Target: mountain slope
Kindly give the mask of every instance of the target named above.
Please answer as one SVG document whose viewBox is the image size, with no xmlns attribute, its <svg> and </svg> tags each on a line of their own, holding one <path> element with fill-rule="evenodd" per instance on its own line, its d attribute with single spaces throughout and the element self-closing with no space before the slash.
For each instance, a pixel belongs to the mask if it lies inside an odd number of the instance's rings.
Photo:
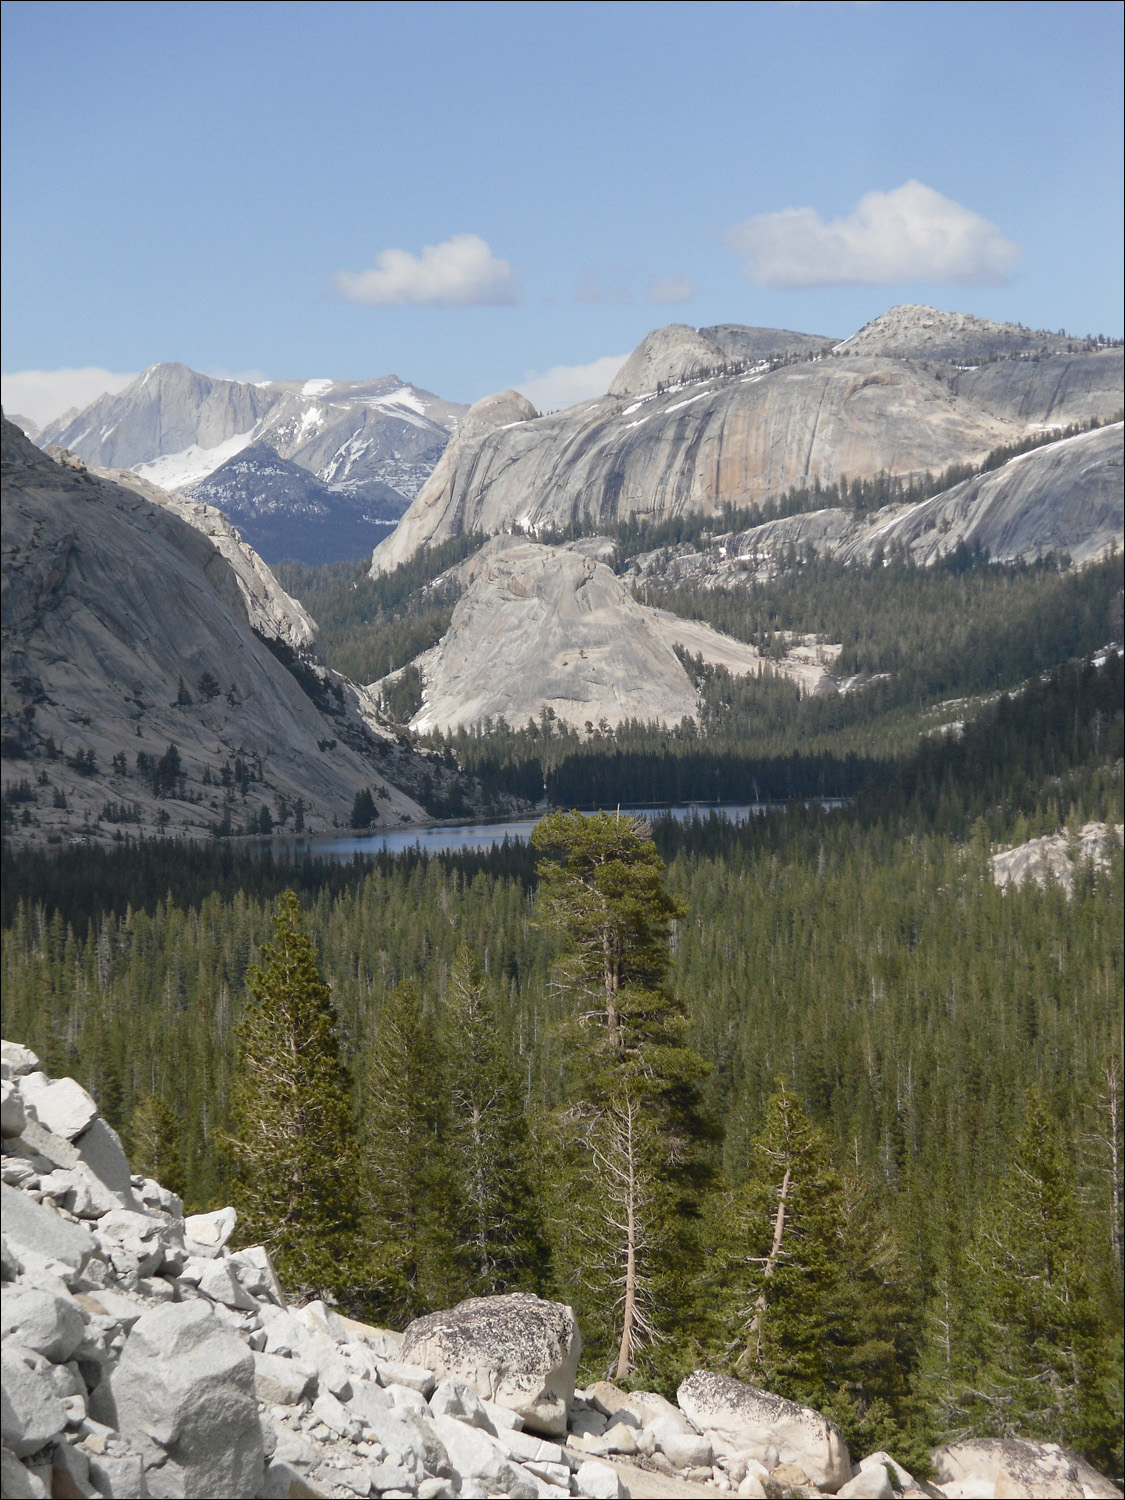
<svg viewBox="0 0 1125 1500">
<path fill-rule="evenodd" d="M 887 507 L 862 517 L 836 507 L 783 518 L 740 533 L 715 536 L 705 551 L 685 551 L 670 561 L 653 554 L 638 560 L 639 575 L 650 571 L 674 581 L 729 585 L 774 572 L 795 547 L 843 561 L 869 561 L 878 553 L 904 549 L 918 565 L 930 565 L 960 547 L 980 548 L 997 562 L 1032 561 L 1049 553 L 1067 553 L 1076 565 L 1092 561 L 1114 546 L 1125 547 L 1125 514 L 1122 497 L 1124 425 L 1118 423 L 1035 449 L 915 505 Z"/>
<path fill-rule="evenodd" d="M 887 474 L 911 477 L 982 460 L 993 447 L 1022 438 L 1028 430 L 1091 417 L 1112 418 L 1122 407 L 1122 350 L 1082 345 L 1081 350 L 1026 357 L 1026 331 L 1008 329 L 1018 353 L 975 371 L 936 357 L 994 346 L 1008 326 L 936 313 L 956 328 L 921 328 L 914 357 L 901 357 L 921 309 L 894 309 L 880 341 L 869 328 L 860 342 L 828 357 L 808 349 L 754 366 L 731 359 L 709 331 L 673 325 L 651 332 L 623 366 L 606 396 L 541 418 L 515 391 L 491 397 L 472 408 L 431 476 L 393 533 L 374 552 L 373 572 L 389 571 L 425 546 L 465 532 L 537 531 L 612 523 L 633 517 L 659 519 L 764 501 L 796 486 Z"/>
<path fill-rule="evenodd" d="M 388 778 L 419 781 L 425 770 L 367 725 L 368 706 L 357 690 L 318 664 L 314 625 L 219 514 L 184 499 L 164 496 L 133 474 L 128 488 L 84 470 L 78 460 L 57 464 L 3 423 L 3 711 L 5 804 L 20 839 L 168 832 L 198 837 L 217 825 L 277 824 L 303 800 L 305 827 L 322 828 L 348 818 L 356 791 L 375 787 L 383 821 L 423 818 L 424 812 Z"/>
</svg>

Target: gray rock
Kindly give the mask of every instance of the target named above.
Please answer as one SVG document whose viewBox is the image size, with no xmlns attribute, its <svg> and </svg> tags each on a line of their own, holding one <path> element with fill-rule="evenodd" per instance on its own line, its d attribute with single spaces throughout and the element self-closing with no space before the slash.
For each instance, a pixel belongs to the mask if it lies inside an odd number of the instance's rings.
<svg viewBox="0 0 1125 1500">
<path fill-rule="evenodd" d="M 216 1251 L 224 1246 L 235 1228 L 237 1221 L 237 1212 L 232 1206 L 206 1213 L 193 1215 L 184 1218 L 184 1233 L 186 1239 L 211 1251 Z"/>
<path fill-rule="evenodd" d="M 0 1081 L 0 1133 L 5 1140 L 21 1136 L 27 1122 L 27 1117 L 22 1098 L 17 1084 L 6 1078 Z"/>
<path fill-rule="evenodd" d="M 373 1429 L 377 1427 L 378 1422 L 394 1410 L 393 1398 L 383 1388 L 368 1381 L 358 1381 L 353 1385 L 351 1394 L 345 1403 L 351 1413 L 362 1422 Z"/>
<path fill-rule="evenodd" d="M 649 1428 L 661 1449 L 677 1469 L 684 1469 L 711 1465 L 714 1456 L 710 1439 L 705 1435 L 677 1430 L 666 1418 L 659 1418 Z"/>
<path fill-rule="evenodd" d="M 0 1184 L 0 1197 L 5 1235 L 14 1254 L 25 1261 L 29 1255 L 61 1265 L 69 1276 L 78 1277 L 95 1252 L 97 1245 L 92 1235 L 85 1229 L 64 1219 L 7 1184 Z"/>
<path fill-rule="evenodd" d="M 576 1493 L 594 1500 L 619 1500 L 619 1497 L 628 1497 L 628 1491 L 621 1481 L 615 1469 L 611 1465 L 590 1460 L 581 1464 L 575 1475 Z"/>
<path fill-rule="evenodd" d="M 895 1488 L 884 1464 L 869 1464 L 861 1467 L 858 1472 L 841 1486 L 837 1493 L 841 1500 L 894 1500 Z"/>
<path fill-rule="evenodd" d="M 467 1382 L 480 1396 L 519 1413 L 527 1427 L 551 1437 L 565 1434 L 581 1340 L 572 1308 L 523 1293 L 467 1300 L 448 1311 L 418 1318 L 405 1329 L 402 1356 L 433 1369 L 438 1378 L 454 1376 Z"/>
<path fill-rule="evenodd" d="M 994 1486 L 996 1495 L 1019 1496 L 1037 1500 L 1120 1500 L 1121 1491 L 1075 1454 L 1055 1444 L 1019 1439 L 975 1439 L 935 1449 L 931 1455 L 939 1485 L 960 1486 L 961 1494 L 968 1494 L 971 1487 Z"/>
<path fill-rule="evenodd" d="M 24 1351 L 14 1342 L 5 1344 L 0 1354 L 2 1361 L 2 1391 L 0 1395 L 0 1421 L 2 1425 L 2 1444 L 18 1458 L 36 1452 L 66 1427 L 67 1414 L 48 1377 L 34 1366 L 36 1357 L 32 1351 Z"/>
<path fill-rule="evenodd" d="M 495 537 L 460 572 L 467 587 L 454 609 L 450 629 L 439 645 L 421 659 L 425 688 L 425 704 L 412 722 L 417 731 L 444 730 L 502 716 L 516 726 L 546 708 L 576 727 L 604 719 L 614 727 L 631 718 L 676 724 L 697 711 L 697 693 L 662 629 L 607 566 L 568 549 L 544 546 L 510 537 Z"/>
<path fill-rule="evenodd" d="M 397 1362 L 381 1361 L 378 1366 L 380 1382 L 383 1386 L 388 1387 L 395 1385 L 404 1387 L 420 1394 L 424 1400 L 428 1398 L 435 1388 L 437 1382 L 433 1371 L 417 1363 L 401 1361 Z"/>
<path fill-rule="evenodd" d="M 432 1419 L 432 1425 L 445 1448 L 452 1468 L 460 1478 L 462 1493 L 471 1485 L 487 1496 L 522 1496 L 533 1500 L 537 1493 L 535 1484 L 512 1463 L 498 1442 L 483 1430 L 465 1424 L 448 1416 L 435 1414 Z"/>
<path fill-rule="evenodd" d="M 257 1302 L 243 1286 L 227 1260 L 210 1260 L 205 1262 L 197 1284 L 201 1293 L 214 1301 L 219 1302 L 230 1308 L 247 1311 L 257 1311 Z"/>
<path fill-rule="evenodd" d="M 168 1227 L 164 1221 L 142 1213 L 123 1209 L 116 1209 L 103 1215 L 97 1225 L 97 1239 L 118 1273 L 146 1277 L 157 1271 L 164 1262 L 167 1252 L 172 1246 Z"/>
<path fill-rule="evenodd" d="M 10 1339 L 45 1356 L 56 1364 L 66 1363 L 85 1336 L 86 1320 L 78 1303 L 72 1297 L 25 1286 L 6 1286 L 0 1293 L 0 1333 L 5 1341 Z"/>
<path fill-rule="evenodd" d="M 174 501 L 132 476 L 131 488 L 49 458 L 7 423 L 2 433 L 5 576 L 3 686 L 12 713 L 22 713 L 35 682 L 37 732 L 94 754 L 98 769 L 87 777 L 61 760 L 52 764 L 52 784 L 66 795 L 66 808 L 39 806 L 33 826 L 14 832 L 18 842 L 44 842 L 53 834 L 108 839 L 111 825 L 99 832 L 97 820 L 107 800 L 136 808 L 138 832 L 155 831 L 165 816 L 170 834 L 205 838 L 219 811 L 195 800 L 205 771 L 215 780 L 237 753 L 262 761 L 259 795 L 267 805 L 303 798 L 310 833 L 347 816 L 360 788 L 387 789 L 379 807 L 384 824 L 425 816 L 418 803 L 385 780 L 384 769 L 421 781 L 424 766 L 373 724 L 373 710 L 361 693 L 318 662 L 315 647 L 290 645 L 286 633 L 302 634 L 296 607 L 262 563 L 197 506 Z M 159 797 L 142 777 L 121 778 L 111 767 L 115 755 L 143 752 L 158 760 L 172 740 L 179 746 L 193 798 Z M 176 685 L 188 662 L 194 675 L 207 670 L 221 682 L 220 695 L 178 707 Z M 184 677 L 194 697 L 195 677 Z"/>
<path fill-rule="evenodd" d="M 3 1039 L 0 1043 L 0 1077 L 6 1080 L 16 1079 L 40 1069 L 40 1060 L 32 1050 L 24 1045 Z"/>
<path fill-rule="evenodd" d="M 286 1307 L 286 1300 L 271 1259 L 264 1246 L 253 1246 L 231 1253 L 228 1264 L 246 1291 L 257 1300 L 266 1300 L 282 1308 Z"/>
<path fill-rule="evenodd" d="M 91 1125 L 98 1113 L 96 1102 L 75 1080 L 68 1078 L 53 1080 L 40 1071 L 25 1074 L 20 1080 L 20 1092 L 25 1107 L 47 1129 L 67 1140 L 72 1140 Z"/>
<path fill-rule="evenodd" d="M 142 1459 L 136 1454 L 104 1454 L 90 1455 L 89 1466 L 90 1480 L 102 1494 L 115 1500 L 146 1500 L 150 1493 L 146 1483 Z"/>
<path fill-rule="evenodd" d="M 429 1409 L 435 1415 L 447 1416 L 471 1426 L 478 1427 L 493 1436 L 497 1436 L 496 1428 L 477 1393 L 460 1379 L 446 1379 L 436 1386 L 429 1399 Z"/>
<path fill-rule="evenodd" d="M 677 1393 L 678 1404 L 696 1427 L 718 1437 L 734 1451 L 757 1459 L 771 1446 L 777 1450 L 781 1463 L 799 1467 L 816 1486 L 833 1491 L 852 1476 L 852 1467 L 844 1440 L 838 1428 L 817 1412 L 728 1377 L 698 1370 L 681 1383 Z"/>
<path fill-rule="evenodd" d="M 312 1406 L 312 1414 L 338 1436 L 353 1441 L 358 1441 L 362 1434 L 362 1427 L 360 1422 L 343 1403 L 330 1393 L 326 1391 L 318 1395 Z"/>
<path fill-rule="evenodd" d="M 0 1451 L 0 1493 L 8 1500 L 40 1500 L 50 1493 L 42 1480 L 27 1469 L 5 1446 Z"/>
<path fill-rule="evenodd" d="M 203 1301 L 161 1306 L 139 1318 L 127 1340 L 118 1365 L 108 1378 L 116 1425 L 125 1436 L 142 1444 L 155 1443 L 168 1454 L 164 1468 L 186 1494 L 254 1497 L 263 1474 L 263 1441 L 258 1416 L 252 1353 L 217 1320 Z"/>
<path fill-rule="evenodd" d="M 105 1120 L 99 1117 L 76 1139 L 74 1143 L 85 1166 L 96 1179 L 117 1201 L 115 1205 L 133 1210 L 141 1208 L 132 1187 L 129 1165 L 119 1135 Z"/>
<path fill-rule="evenodd" d="M 724 364 L 728 357 L 722 348 L 704 332 L 681 324 L 669 324 L 650 332 L 628 358 L 609 386 L 610 396 L 625 397 L 656 391 L 658 385 L 681 384 Z"/>
<path fill-rule="evenodd" d="M 268 1404 L 294 1405 L 316 1388 L 317 1378 L 315 1370 L 292 1358 L 284 1358 L 264 1352 L 253 1351 L 254 1383 L 258 1399 Z"/>
</svg>

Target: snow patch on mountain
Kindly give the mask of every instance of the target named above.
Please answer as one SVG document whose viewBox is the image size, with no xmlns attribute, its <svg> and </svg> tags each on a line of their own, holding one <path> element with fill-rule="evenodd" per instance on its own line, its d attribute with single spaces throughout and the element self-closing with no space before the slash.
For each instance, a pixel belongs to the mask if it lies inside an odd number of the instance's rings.
<svg viewBox="0 0 1125 1500">
<path fill-rule="evenodd" d="M 179 452 L 159 457 L 148 463 L 135 466 L 134 473 L 165 491 L 178 490 L 199 482 L 250 444 L 255 436 L 255 428 L 244 432 L 236 434 L 224 442 L 209 448 L 194 444 Z"/>
</svg>

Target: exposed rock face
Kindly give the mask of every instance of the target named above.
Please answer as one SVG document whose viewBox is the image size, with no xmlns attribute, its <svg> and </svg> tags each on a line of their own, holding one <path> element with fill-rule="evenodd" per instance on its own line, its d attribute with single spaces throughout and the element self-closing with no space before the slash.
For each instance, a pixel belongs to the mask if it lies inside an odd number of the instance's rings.
<svg viewBox="0 0 1125 1500">
<path fill-rule="evenodd" d="M 678 384 L 704 374 L 724 361 L 726 356 L 720 346 L 702 332 L 681 324 L 670 324 L 652 331 L 631 354 L 608 388 L 611 396 L 627 397 L 654 391 L 662 384 Z"/>
<path fill-rule="evenodd" d="M 370 707 L 356 690 L 317 664 L 314 625 L 221 516 L 191 502 L 169 499 L 131 475 L 128 489 L 80 469 L 58 465 L 4 423 L 3 707 L 5 744 L 4 787 L 29 781 L 28 824 L 13 836 L 32 839 L 61 834 L 111 837 L 116 828 L 204 834 L 224 815 L 223 782 L 238 761 L 248 774 L 247 791 L 279 821 L 283 797 L 290 807 L 303 798 L 310 830 L 349 815 L 356 791 L 379 787 L 383 820 L 425 819 L 421 809 L 380 774 L 404 761 L 403 753 L 366 727 Z M 159 787 L 151 770 L 174 744 L 180 761 Z M 29 786 L 40 772 L 48 778 L 42 789 Z"/>
<path fill-rule="evenodd" d="M 467 586 L 454 611 L 451 627 L 441 644 L 422 658 L 427 700 L 412 726 L 419 730 L 448 729 L 499 715 L 518 726 L 547 706 L 560 718 L 578 726 L 604 718 L 614 727 L 630 717 L 676 723 L 696 710 L 696 692 L 650 612 L 639 606 L 607 566 L 574 552 L 498 536 L 471 559 L 462 574 Z"/>
<path fill-rule="evenodd" d="M 766 333 L 809 340 L 809 358 L 777 367 L 731 373 L 729 365 L 747 357 L 729 324 L 699 331 L 677 324 L 651 332 L 625 364 L 607 396 L 542 417 L 506 396 L 480 403 L 392 535 L 375 550 L 373 572 L 389 571 L 425 545 L 467 532 L 530 531 L 638 517 L 660 518 L 759 502 L 814 480 L 937 473 L 955 463 L 978 462 L 991 450 L 1037 426 L 1116 416 L 1122 405 L 1122 351 L 1047 339 L 1048 355 L 1036 358 L 1046 336 L 968 318 L 931 314 L 932 310 L 897 309 L 841 348 L 839 357 L 817 357 L 817 339 L 744 329 L 749 349 Z M 960 364 L 989 357 L 992 349 L 1011 356 L 968 372 Z M 485 425 L 477 421 L 497 401 L 504 409 Z"/>
<path fill-rule="evenodd" d="M 718 537 L 708 553 L 684 554 L 667 564 L 655 557 L 638 560 L 639 572 L 654 566 L 671 579 L 729 586 L 748 576 L 769 575 L 789 548 L 807 549 L 844 561 L 869 561 L 877 554 L 903 547 L 919 565 L 929 565 L 962 545 L 980 546 L 996 561 L 1032 561 L 1050 552 L 1067 553 L 1076 564 L 1092 561 L 1125 541 L 1125 512 L 1122 500 L 1123 426 L 1119 423 L 1036 449 L 916 505 L 885 508 L 861 518 L 840 509 L 827 509 L 768 522 L 747 532 Z"/>
<path fill-rule="evenodd" d="M 1020 886 L 1030 881 L 1041 886 L 1057 883 L 1069 894 L 1072 890 L 1077 867 L 1084 864 L 1100 871 L 1109 869 L 1112 849 L 1125 841 L 1125 825 L 1108 825 L 1102 822 L 1088 822 L 1073 839 L 1068 833 L 1058 833 L 1037 838 L 991 857 L 990 864 L 993 878 L 998 886 Z"/>
<path fill-rule="evenodd" d="M 958 397 L 998 417 L 1031 425 L 1060 425 L 1119 415 L 1122 407 L 1123 365 L 1124 350 L 1119 347 L 1093 351 L 1078 357 L 1062 353 L 1034 359 L 998 360 L 973 369 L 955 371 L 949 378 L 950 387 Z"/>
<path fill-rule="evenodd" d="M 499 1407 L 517 1413 L 525 1426 L 548 1436 L 565 1435 L 581 1342 L 573 1311 L 562 1304 L 547 1302 L 526 1293 L 508 1296 L 470 1299 L 445 1312 L 427 1315 L 412 1322 L 405 1331 L 401 1358 L 432 1370 L 438 1378 L 456 1377 Z"/>
<path fill-rule="evenodd" d="M 1064 351 L 1089 348 L 1086 339 L 1072 339 L 1066 335 L 1034 330 L 923 305 L 902 304 L 888 310 L 835 347 L 838 354 L 876 355 L 964 364 L 1017 354 Z"/>
<path fill-rule="evenodd" d="M 109 1377 L 107 1398 L 98 1404 L 115 1428 L 144 1455 L 157 1449 L 162 1487 L 172 1481 L 183 1495 L 254 1497 L 260 1488 L 264 1454 L 254 1381 L 254 1359 L 247 1345 L 220 1321 L 205 1298 L 186 1303 L 171 1303 L 143 1313 L 134 1323 L 119 1362 Z"/>
<path fill-rule="evenodd" d="M 833 1492 L 852 1477 L 852 1465 L 842 1436 L 836 1426 L 818 1413 L 729 1377 L 698 1370 L 684 1381 L 676 1394 L 679 1405 L 699 1428 L 714 1431 L 735 1451 L 758 1460 L 770 1449 L 776 1450 L 781 1463 L 794 1465 L 819 1487 Z"/>
</svg>

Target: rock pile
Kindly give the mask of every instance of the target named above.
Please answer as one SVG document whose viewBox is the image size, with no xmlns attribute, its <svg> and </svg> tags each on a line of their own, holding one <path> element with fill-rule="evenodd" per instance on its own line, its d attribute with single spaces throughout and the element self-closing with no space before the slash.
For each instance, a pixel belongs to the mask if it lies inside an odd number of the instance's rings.
<svg viewBox="0 0 1125 1500">
<path fill-rule="evenodd" d="M 552 1497 L 837 1495 L 841 1497 L 1047 1495 L 1106 1498 L 1120 1493 L 1072 1455 L 1048 1444 L 976 1442 L 941 1450 L 933 1456 L 945 1488 L 915 1482 L 888 1454 L 875 1453 L 853 1466 L 839 1431 L 820 1414 L 726 1377 L 698 1371 L 682 1383 L 675 1405 L 655 1393 L 625 1392 L 606 1382 L 574 1390 L 581 1341 L 572 1309 L 525 1294 L 476 1299 L 417 1320 L 401 1334 L 354 1322 L 319 1301 L 290 1306 L 263 1247 L 230 1250 L 234 1209 L 184 1217 L 180 1200 L 151 1179 L 131 1174 L 120 1140 L 75 1080 L 47 1078 L 30 1049 L 5 1041 L 0 1054 L 2 1105 L 2 1491 L 5 1497 L 222 1497 L 298 1500 L 308 1497 Z"/>
</svg>

